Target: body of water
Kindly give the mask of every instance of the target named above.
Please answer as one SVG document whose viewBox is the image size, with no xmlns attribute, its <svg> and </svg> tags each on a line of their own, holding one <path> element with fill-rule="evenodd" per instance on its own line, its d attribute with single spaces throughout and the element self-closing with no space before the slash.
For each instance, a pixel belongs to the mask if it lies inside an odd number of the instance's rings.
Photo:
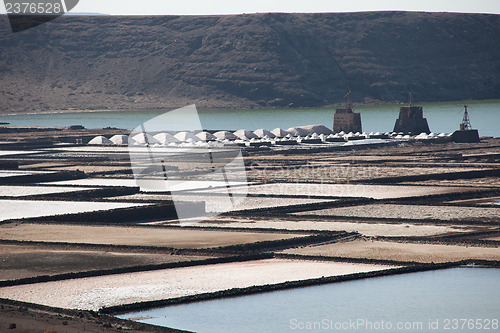
<svg viewBox="0 0 500 333">
<path fill-rule="evenodd" d="M 500 270 L 487 268 L 455 268 L 443 270 L 422 272 L 374 278 L 238 297 L 178 305 L 121 315 L 120 318 L 140 318 L 140 322 L 199 332 L 293 332 L 297 331 L 380 332 L 500 332 L 499 324 L 500 316 Z"/>
<path fill-rule="evenodd" d="M 243 129 L 255 130 L 261 128 L 271 130 L 277 127 L 286 129 L 290 127 L 315 124 L 322 124 L 332 129 L 334 108 L 307 108 L 305 109 L 272 109 L 199 111 L 201 122 L 204 129 L 226 129 L 230 130 Z M 500 136 L 500 100 L 490 100 L 488 101 L 480 101 L 429 103 L 419 104 L 424 107 L 424 115 L 427 119 L 431 131 L 435 133 L 451 133 L 459 128 L 463 116 L 464 104 L 468 104 L 472 127 L 478 129 L 481 136 Z M 11 115 L 0 116 L 0 122 L 7 122 L 14 126 L 59 126 L 82 125 L 88 128 L 98 128 L 111 127 L 133 129 L 142 123 L 169 110 L 159 111 L 149 111 L 94 112 Z M 399 114 L 399 105 L 379 105 L 375 106 L 363 106 L 355 107 L 355 112 L 361 112 L 363 130 L 367 132 L 389 132 L 393 130 L 394 124 Z"/>
</svg>

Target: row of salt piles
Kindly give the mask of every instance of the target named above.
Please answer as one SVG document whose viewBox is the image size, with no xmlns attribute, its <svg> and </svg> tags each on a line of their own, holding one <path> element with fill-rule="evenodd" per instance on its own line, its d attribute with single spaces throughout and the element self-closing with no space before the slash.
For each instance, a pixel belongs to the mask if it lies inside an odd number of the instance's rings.
<svg viewBox="0 0 500 333">
<path fill-rule="evenodd" d="M 346 141 L 373 138 L 390 138 L 407 140 L 412 138 L 409 134 L 390 132 L 382 134 L 379 132 L 366 134 L 366 132 L 348 133 L 343 132 L 335 133 L 323 125 L 310 125 L 308 126 L 294 127 L 287 129 L 276 128 L 271 131 L 260 129 L 253 131 L 241 129 L 234 132 L 226 131 L 220 131 L 213 133 L 205 131 L 196 133 L 192 132 L 184 131 L 172 134 L 166 132 L 158 133 L 154 135 L 147 133 L 139 133 L 131 137 L 124 135 L 115 135 L 109 139 L 103 136 L 98 136 L 92 139 L 88 144 L 93 145 L 136 145 L 141 146 L 145 145 L 158 146 L 198 146 L 217 145 L 217 143 L 251 143 L 255 142 L 259 143 L 272 143 L 289 142 L 294 141 L 300 143 L 308 143 Z M 444 132 L 437 135 L 433 133 L 428 134 L 422 133 L 413 138 L 419 140 L 448 137 Z"/>
<path fill-rule="evenodd" d="M 325 126 L 321 125 L 309 125 L 311 126 L 293 127 L 286 130 L 277 128 L 272 131 L 261 129 L 253 131 L 242 129 L 234 132 L 226 131 L 220 131 L 213 133 L 204 131 L 196 133 L 184 131 L 173 134 L 174 135 L 164 132 L 153 135 L 148 133 L 139 133 L 131 137 L 124 135 L 116 135 L 108 139 L 103 136 L 98 136 L 89 141 L 88 144 L 93 145 L 136 145 L 141 146 L 145 145 L 158 146 L 166 146 L 195 145 L 202 146 L 211 142 L 219 142 L 223 143 L 232 142 L 261 142 L 288 141 L 293 140 L 297 141 L 318 140 L 325 141 L 328 136 L 333 136 L 333 132 Z"/>
</svg>

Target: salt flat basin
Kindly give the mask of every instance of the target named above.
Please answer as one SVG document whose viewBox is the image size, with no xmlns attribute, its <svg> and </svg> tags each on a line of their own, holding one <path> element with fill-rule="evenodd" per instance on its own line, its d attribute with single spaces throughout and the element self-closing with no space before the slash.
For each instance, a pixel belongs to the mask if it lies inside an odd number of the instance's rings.
<svg viewBox="0 0 500 333">
<path fill-rule="evenodd" d="M 0 196 L 11 197 L 18 197 L 34 195 L 39 195 L 61 193 L 65 193 L 81 191 L 95 189 L 93 188 L 71 187 L 64 187 L 60 186 L 56 187 L 46 186 L 0 186 Z"/>
<path fill-rule="evenodd" d="M 220 216 L 216 220 L 210 221 L 208 220 L 203 222 L 203 226 L 213 226 L 225 228 L 254 228 L 273 229 L 296 230 L 340 231 L 355 231 L 367 236 L 426 236 L 462 232 L 464 233 L 474 231 L 474 228 L 458 226 L 446 226 L 424 225 L 409 223 L 372 223 L 374 222 L 363 223 L 359 221 L 355 222 L 341 221 L 320 221 L 298 220 L 262 219 L 249 218 L 249 219 L 230 217 L 225 218 Z"/>
<path fill-rule="evenodd" d="M 242 200 L 234 205 L 229 211 L 239 211 L 253 209 L 273 208 L 278 207 L 284 207 L 294 205 L 301 205 L 319 203 L 333 202 L 337 200 L 324 199 L 286 198 L 253 197 L 246 197 L 242 198 L 238 195 L 236 196 Z M 176 197 L 176 200 L 191 202 L 207 201 L 207 195 L 184 195 Z M 206 208 L 208 213 L 214 213 L 221 212 L 224 207 L 222 205 L 218 207 L 219 206 L 215 205 L 207 205 Z M 211 200 L 210 202 L 215 201 L 217 200 Z"/>
<path fill-rule="evenodd" d="M 91 178 L 62 181 L 42 183 L 48 185 L 58 185 L 81 186 L 87 186 L 91 187 L 100 186 L 116 186 L 135 187 L 139 187 L 139 185 L 135 179 Z M 174 182 L 169 182 L 169 188 L 173 191 L 181 191 L 207 189 L 218 188 L 225 188 L 228 186 L 244 186 L 248 183 L 241 181 L 230 181 L 226 182 L 212 181 L 207 181 L 201 180 L 197 181 Z M 149 187 L 143 189 L 141 186 L 141 190 L 145 192 L 157 192 L 157 190 L 150 189 Z M 153 183 L 160 181 L 163 182 L 162 180 L 154 180 Z M 160 184 L 159 188 L 165 187 Z"/>
<path fill-rule="evenodd" d="M 40 151 L 24 151 L 6 150 L 0 150 L 0 156 L 4 156 L 19 155 L 24 154 L 22 155 L 31 154 L 40 153 Z"/>
<path fill-rule="evenodd" d="M 451 201 L 450 203 L 472 204 L 483 205 L 500 205 L 500 197 L 493 197 L 489 198 L 472 199 L 464 200 L 459 200 Z"/>
<path fill-rule="evenodd" d="M 317 197 L 362 197 L 378 199 L 384 199 L 408 197 L 469 191 L 472 189 L 465 187 L 449 187 L 427 186 L 410 186 L 388 185 L 373 185 L 351 184 L 328 184 L 306 183 L 274 183 L 250 186 L 248 186 L 248 194 L 273 195 L 279 195 Z M 238 189 L 233 190 L 238 194 Z"/>
<path fill-rule="evenodd" d="M 431 244 L 406 243 L 402 243 L 386 241 L 369 241 L 357 239 L 349 242 L 322 245 L 313 247 L 306 247 L 284 250 L 283 253 L 316 256 L 323 256 L 355 258 L 403 261 L 407 261 L 425 263 L 430 263 L 453 262 L 470 259 L 487 260 L 500 260 L 500 248 L 472 246 Z"/>
<path fill-rule="evenodd" d="M 69 214 L 123 208 L 142 206 L 147 204 L 126 203 L 112 202 L 113 203 L 101 202 L 91 202 L 55 201 L 29 200 L 0 200 L 0 207 L 3 207 L 0 211 L 0 221 L 12 219 L 28 218 L 46 216 Z"/>
<path fill-rule="evenodd" d="M 293 205 L 300 205 L 316 203 L 320 203 L 333 202 L 338 200 L 332 199 L 321 199 L 313 198 L 309 199 L 303 198 L 284 198 L 262 197 L 245 197 L 241 202 L 236 204 L 230 211 L 233 211 L 279 207 L 285 207 Z M 145 201 L 152 200 L 172 200 L 172 196 L 170 194 L 156 193 L 141 193 L 137 194 L 124 196 L 113 198 L 118 201 L 123 200 L 141 200 Z M 175 199 L 181 201 L 193 202 L 206 201 L 207 199 L 206 194 L 182 194 Z M 217 212 L 222 211 L 216 207 L 210 206 L 206 206 L 206 210 L 208 213 Z M 237 194 L 237 198 L 242 196 Z M 220 197 L 222 194 L 218 194 Z"/>
<path fill-rule="evenodd" d="M 158 300 L 236 288 L 240 288 L 308 279 L 382 270 L 395 267 L 378 265 L 330 262 L 307 261 L 276 259 L 261 260 L 179 268 L 76 279 L 0 288 L 0 297 L 57 307 L 78 309 L 97 310 L 104 307 L 136 302 Z"/>
<path fill-rule="evenodd" d="M 0 170 L 0 178 L 7 177 L 26 176 L 32 175 L 49 174 L 53 174 L 57 172 L 52 171 L 28 171 L 8 170 Z"/>
<path fill-rule="evenodd" d="M 251 232 L 233 232 L 222 230 L 202 230 L 163 228 L 140 227 L 100 226 L 85 225 L 45 224 L 28 223 L 18 224 L 0 224 L 0 239 L 74 243 L 121 245 L 157 247 L 192 248 L 210 248 L 266 241 L 280 240 L 308 236 L 307 234 L 300 235 L 296 234 L 279 232 L 273 233 Z"/>
<path fill-rule="evenodd" d="M 453 220 L 461 221 L 466 220 L 471 220 L 486 219 L 500 221 L 500 213 L 498 208 L 480 207 L 435 206 L 415 205 L 382 204 L 380 205 L 365 205 L 350 207 L 332 208 L 312 211 L 293 213 L 291 214 L 297 215 L 339 216 L 360 217 L 371 217 L 375 216 L 380 218 L 405 219 L 430 219 Z"/>
</svg>

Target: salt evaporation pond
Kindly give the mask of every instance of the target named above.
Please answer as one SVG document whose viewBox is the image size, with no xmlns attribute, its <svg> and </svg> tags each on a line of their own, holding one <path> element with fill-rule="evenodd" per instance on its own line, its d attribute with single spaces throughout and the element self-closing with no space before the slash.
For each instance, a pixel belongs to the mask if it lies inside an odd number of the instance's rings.
<svg viewBox="0 0 500 333">
<path fill-rule="evenodd" d="M 62 193 L 66 193 L 82 191 L 89 190 L 95 188 L 71 187 L 65 187 L 35 186 L 17 186 L 9 185 L 7 186 L 0 186 L 0 197 L 18 197 L 34 195 L 40 195 Z"/>
<path fill-rule="evenodd" d="M 255 185 L 249 184 L 248 188 L 235 188 L 231 191 L 238 194 L 247 193 L 258 195 L 277 195 L 298 196 L 319 197 L 364 197 L 378 199 L 400 198 L 407 197 L 437 194 L 464 192 L 471 189 L 464 187 L 450 187 L 442 188 L 431 186 L 415 186 L 393 185 L 374 185 L 352 184 L 323 184 L 301 183 L 278 183 Z M 210 189 L 210 193 L 217 193 L 225 190 Z M 58 183 L 69 185 L 77 185 L 73 182 Z M 203 193 L 202 189 L 199 193 Z"/>
<path fill-rule="evenodd" d="M 500 289 L 497 284 L 500 279 L 500 270 L 491 268 L 462 268 L 457 268 L 374 278 L 246 296 L 185 304 L 120 315 L 120 318 L 135 319 L 141 322 L 203 333 L 208 332 L 293 332 L 298 331 L 409 332 L 436 332 L 451 331 L 456 332 L 499 331 L 500 307 Z M 477 329 L 481 324 L 483 329 Z"/>
<path fill-rule="evenodd" d="M 0 172 L 0 176 L 1 178 L 5 178 L 21 176 L 41 175 L 42 174 L 55 174 L 55 172 L 51 171 L 27 171 L 11 170 L 5 171 L 7 170 L 1 170 Z"/>
<path fill-rule="evenodd" d="M 37 217 L 79 213 L 113 209 L 134 207 L 147 205 L 147 204 L 110 202 L 64 201 L 53 201 L 31 200 L 10 200 L 2 199 L 0 201 L 0 205 L 3 209 L 0 212 L 0 221 L 12 219 L 30 218 Z"/>
</svg>

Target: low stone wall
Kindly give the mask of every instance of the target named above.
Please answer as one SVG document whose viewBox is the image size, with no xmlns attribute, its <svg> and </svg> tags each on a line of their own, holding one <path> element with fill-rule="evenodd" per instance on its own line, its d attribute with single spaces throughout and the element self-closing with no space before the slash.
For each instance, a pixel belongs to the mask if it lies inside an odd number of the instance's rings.
<svg viewBox="0 0 500 333">
<path fill-rule="evenodd" d="M 59 171 L 61 172 L 47 173 L 37 174 L 23 175 L 8 177 L 0 177 L 0 185 L 19 184 L 50 182 L 68 180 L 81 179 L 86 177 L 85 173 L 80 171 Z"/>
<path fill-rule="evenodd" d="M 110 202 L 105 198 L 110 197 L 131 195 L 139 193 L 140 189 L 139 187 L 129 187 L 121 186 L 119 187 L 113 187 L 91 188 L 92 189 L 78 191 L 61 193 L 54 193 L 34 195 L 24 196 L 21 198 L 24 200 L 54 200 L 87 201 L 91 201 Z M 123 200 L 119 202 L 129 202 L 129 200 Z M 138 201 L 133 202 L 144 203 L 144 201 Z"/>
</svg>

